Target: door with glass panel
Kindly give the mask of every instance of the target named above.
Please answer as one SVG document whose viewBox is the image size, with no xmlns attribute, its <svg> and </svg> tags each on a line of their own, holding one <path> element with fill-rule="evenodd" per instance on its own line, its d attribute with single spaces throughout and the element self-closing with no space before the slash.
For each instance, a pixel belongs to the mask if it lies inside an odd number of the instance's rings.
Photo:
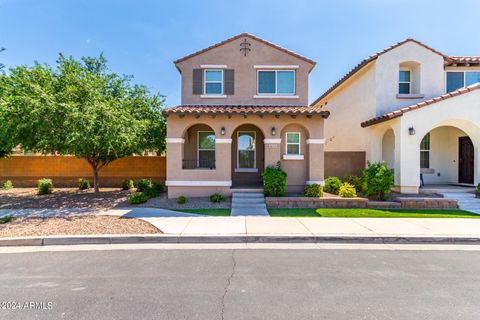
<svg viewBox="0 0 480 320">
<path fill-rule="evenodd" d="M 258 188 L 262 186 L 262 179 L 261 175 L 264 165 L 264 151 L 263 136 L 260 130 L 256 127 L 250 124 L 246 124 L 239 127 L 233 134 L 232 153 L 232 182 L 235 187 L 253 187 Z"/>
<path fill-rule="evenodd" d="M 237 166 L 239 172 L 241 169 L 245 169 L 246 172 L 250 171 L 248 169 L 252 169 L 251 171 L 256 170 L 256 132 L 252 131 L 253 132 L 244 132 L 238 131 L 237 147 L 238 145 Z"/>
</svg>

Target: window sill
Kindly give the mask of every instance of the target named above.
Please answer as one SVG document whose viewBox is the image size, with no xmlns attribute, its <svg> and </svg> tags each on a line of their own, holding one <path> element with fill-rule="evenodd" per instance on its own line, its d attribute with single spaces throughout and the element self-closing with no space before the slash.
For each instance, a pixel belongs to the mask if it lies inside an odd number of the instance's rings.
<svg viewBox="0 0 480 320">
<path fill-rule="evenodd" d="M 300 97 L 296 95 L 254 95 L 253 98 L 258 99 L 297 99 Z"/>
<path fill-rule="evenodd" d="M 397 94 L 396 97 L 398 99 L 420 99 L 424 98 L 424 95 L 422 94 Z"/>
<path fill-rule="evenodd" d="M 435 173 L 435 169 L 431 168 L 421 168 L 420 171 L 422 174 L 433 174 Z"/>
<path fill-rule="evenodd" d="M 283 160 L 304 160 L 304 155 L 302 154 L 284 154 L 283 156 Z"/>
<path fill-rule="evenodd" d="M 200 95 L 200 98 L 227 98 L 227 95 L 215 95 L 203 94 L 205 95 Z"/>
<path fill-rule="evenodd" d="M 235 167 L 234 172 L 239 173 L 258 173 L 258 168 L 236 168 Z"/>
</svg>

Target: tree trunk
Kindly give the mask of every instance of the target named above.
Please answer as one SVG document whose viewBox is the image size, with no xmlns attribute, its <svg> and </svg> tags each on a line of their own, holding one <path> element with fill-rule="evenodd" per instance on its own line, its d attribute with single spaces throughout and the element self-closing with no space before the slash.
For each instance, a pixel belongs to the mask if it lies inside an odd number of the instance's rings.
<svg viewBox="0 0 480 320">
<path fill-rule="evenodd" d="M 99 193 L 99 187 L 98 174 L 99 168 L 98 170 L 98 165 L 94 163 L 90 162 L 89 162 L 92 168 L 93 174 L 93 183 L 94 191 L 95 193 Z"/>
</svg>

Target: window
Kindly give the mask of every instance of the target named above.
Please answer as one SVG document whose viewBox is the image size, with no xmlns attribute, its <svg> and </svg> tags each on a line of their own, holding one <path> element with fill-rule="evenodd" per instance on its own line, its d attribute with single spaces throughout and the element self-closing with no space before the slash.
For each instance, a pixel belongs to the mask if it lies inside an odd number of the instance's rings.
<svg viewBox="0 0 480 320">
<path fill-rule="evenodd" d="M 420 168 L 430 168 L 430 133 L 427 133 L 420 143 Z"/>
<path fill-rule="evenodd" d="M 447 82 L 446 91 L 451 92 L 463 87 L 473 85 L 471 84 L 480 83 L 480 74 L 479 70 L 474 72 L 447 72 L 447 76 L 446 78 Z"/>
<path fill-rule="evenodd" d="M 265 70 L 260 70 L 257 75 L 258 81 L 258 85 L 257 89 L 259 94 L 284 95 L 293 95 L 295 92 L 295 80 L 294 82 L 295 72 L 292 70 L 273 70 L 269 71 Z"/>
<path fill-rule="evenodd" d="M 198 131 L 198 161 L 197 168 L 215 168 L 215 136 L 214 132 Z"/>
<path fill-rule="evenodd" d="M 400 70 L 399 73 L 399 94 L 410 94 L 411 92 L 411 71 L 409 70 Z"/>
<path fill-rule="evenodd" d="M 237 138 L 238 146 L 238 163 L 237 168 L 256 168 L 256 160 L 255 162 L 256 154 L 256 132 L 238 132 L 238 140 Z"/>
<path fill-rule="evenodd" d="M 223 70 L 205 70 L 205 94 L 208 95 L 222 95 L 223 93 Z"/>
<path fill-rule="evenodd" d="M 300 133 L 298 132 L 287 132 L 286 135 L 286 153 L 289 155 L 299 155 L 300 153 Z"/>
</svg>

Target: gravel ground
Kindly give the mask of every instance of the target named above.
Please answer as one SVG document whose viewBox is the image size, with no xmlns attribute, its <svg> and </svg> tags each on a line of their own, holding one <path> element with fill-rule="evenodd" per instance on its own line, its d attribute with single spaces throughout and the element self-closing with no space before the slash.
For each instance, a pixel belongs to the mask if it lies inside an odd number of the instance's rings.
<svg viewBox="0 0 480 320">
<path fill-rule="evenodd" d="M 80 191 L 76 188 L 62 188 L 54 189 L 52 193 L 47 195 L 37 195 L 37 188 L 15 188 L 7 190 L 0 190 L 0 209 L 54 209 L 75 208 L 108 209 L 116 207 L 128 206 L 126 200 L 131 191 L 124 191 L 118 188 L 101 188 L 99 193 L 94 193 L 92 189 Z"/>
<path fill-rule="evenodd" d="M 218 203 L 214 203 L 210 202 L 208 197 L 197 197 L 187 198 L 187 203 L 183 204 L 177 204 L 175 199 L 168 199 L 166 193 L 162 193 L 159 197 L 150 199 L 149 201 L 136 207 L 146 207 L 168 209 L 200 209 L 225 208 L 229 209 L 231 206 L 231 198 L 226 198 L 226 200 L 222 202 Z"/>
<path fill-rule="evenodd" d="M 51 235 L 79 235 L 102 234 L 154 234 L 162 232 L 152 225 L 144 221 L 137 219 L 132 219 L 109 216 L 101 216 L 87 215 L 89 216 L 60 218 L 60 217 L 40 219 L 42 218 L 20 218 L 5 224 L 0 224 L 0 237 L 48 236 Z"/>
</svg>

